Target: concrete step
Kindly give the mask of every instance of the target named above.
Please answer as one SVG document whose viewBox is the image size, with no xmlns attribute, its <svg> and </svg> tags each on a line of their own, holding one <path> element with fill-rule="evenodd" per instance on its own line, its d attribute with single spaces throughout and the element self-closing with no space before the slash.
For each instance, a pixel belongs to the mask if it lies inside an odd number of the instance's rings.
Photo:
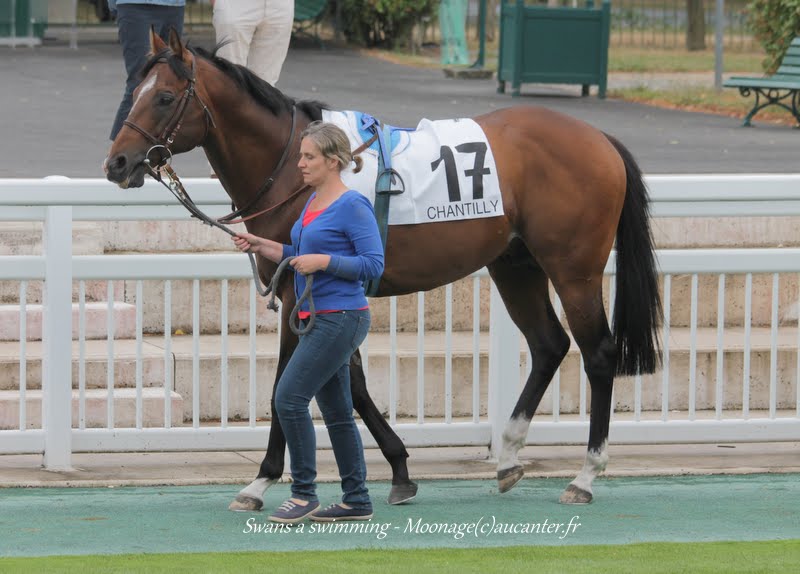
<svg viewBox="0 0 800 574">
<path fill-rule="evenodd" d="M 654 218 L 652 224 L 655 242 L 658 248 L 743 247 L 787 247 L 800 245 L 800 238 L 797 233 L 800 217 L 730 217 L 726 218 Z M 230 251 L 230 239 L 224 233 L 208 233 L 208 229 L 194 221 L 181 222 L 104 222 L 95 224 L 102 227 L 110 251 L 163 252 L 181 250 L 208 251 Z M 201 333 L 219 333 L 220 282 L 202 282 Z M 472 325 L 472 278 L 454 283 L 453 289 L 454 330 L 469 330 Z M 756 275 L 753 279 L 753 325 L 768 325 L 771 317 L 771 275 Z M 672 277 L 672 313 L 674 326 L 689 326 L 691 276 Z M 247 283 L 243 281 L 230 281 L 229 332 L 245 331 L 247 327 Z M 717 276 L 701 277 L 698 292 L 700 304 L 697 324 L 704 326 L 716 325 L 717 293 Z M 163 322 L 163 285 L 153 282 L 145 285 L 144 324 L 147 332 L 158 332 Z M 173 282 L 172 326 L 191 331 L 191 282 Z M 726 286 L 726 321 L 730 324 L 742 324 L 744 315 L 744 276 L 730 276 Z M 780 319 L 785 324 L 798 321 L 798 277 L 786 275 L 781 286 Z M 444 287 L 426 293 L 426 329 L 444 330 Z M 416 330 L 416 294 L 398 298 L 398 327 L 402 330 Z M 373 330 L 388 330 L 389 319 L 388 300 L 372 299 Z M 488 279 L 483 279 L 481 293 L 482 329 L 488 328 Z M 263 304 L 258 313 L 259 329 L 275 329 L 276 315 L 262 312 Z M 125 291 L 130 294 L 135 291 L 130 285 Z"/>
<path fill-rule="evenodd" d="M 231 334 L 228 341 L 227 369 L 228 375 L 228 417 L 232 420 L 249 417 L 249 337 Z M 200 418 L 215 419 L 220 417 L 221 376 L 222 364 L 220 354 L 222 342 L 219 336 L 208 335 L 200 338 Z M 424 407 L 426 416 L 443 416 L 445 391 L 445 337 L 443 332 L 426 332 L 424 347 Z M 452 334 L 452 416 L 468 416 L 472 414 L 473 357 L 471 333 L 457 332 Z M 417 416 L 417 333 L 397 333 L 398 416 Z M 670 409 L 687 410 L 689 402 L 690 333 L 688 329 L 673 329 L 670 338 Z M 715 408 L 716 397 L 716 329 L 705 329 L 697 332 L 696 406 L 698 410 Z M 390 340 L 389 333 L 370 333 L 367 341 L 368 355 L 368 386 L 376 405 L 387 415 L 389 411 L 389 382 Z M 723 406 L 727 409 L 741 408 L 742 394 L 744 334 L 742 329 L 729 328 L 724 337 Z M 751 334 L 750 409 L 769 408 L 770 333 L 768 329 L 754 328 Z M 781 328 L 778 339 L 777 374 L 777 408 L 795 408 L 797 349 L 797 328 Z M 277 368 L 278 337 L 273 334 L 262 334 L 257 338 L 256 367 L 257 376 L 256 409 L 258 416 L 270 415 L 269 401 Z M 560 409 L 563 414 L 580 412 L 580 357 L 574 341 L 560 371 Z M 192 337 L 172 338 L 172 349 L 175 354 L 175 388 L 189 406 L 192 402 Z M 663 375 L 660 371 L 642 378 L 642 410 L 660 411 Z M 618 378 L 615 387 L 615 410 L 633 411 L 635 403 L 635 382 L 633 378 Z M 489 336 L 484 331 L 480 337 L 480 412 L 485 415 L 487 402 L 488 358 Z M 521 338 L 520 347 L 521 375 L 514 392 L 519 393 L 525 380 L 526 348 Z M 552 412 L 552 384 L 543 398 L 539 412 Z"/>
<path fill-rule="evenodd" d="M 227 342 L 227 360 L 223 361 L 223 340 L 218 334 L 199 337 L 199 399 L 201 420 L 213 420 L 221 418 L 223 366 L 227 372 L 228 382 L 227 400 L 229 420 L 246 419 L 249 415 L 250 360 L 249 335 L 229 335 Z M 446 358 L 445 333 L 434 331 L 425 333 L 423 402 L 426 416 L 442 416 L 444 412 Z M 472 333 L 456 332 L 451 336 L 452 370 L 452 416 L 472 415 L 473 372 Z M 398 416 L 417 417 L 417 333 L 397 333 Z M 669 409 L 686 410 L 689 404 L 690 333 L 688 329 L 672 329 L 670 337 Z M 770 331 L 763 328 L 753 328 L 751 336 L 749 409 L 769 409 L 770 367 Z M 744 329 L 728 328 L 724 337 L 723 404 L 725 409 L 741 409 L 743 392 L 744 348 Z M 716 329 L 702 328 L 697 331 L 696 410 L 713 409 L 716 403 Z M 787 327 L 779 329 L 777 352 L 777 409 L 792 409 L 796 404 L 797 327 Z M 368 335 L 368 387 L 378 407 L 385 413 L 389 413 L 390 334 L 377 332 Z M 254 398 L 257 416 L 270 416 L 270 399 L 277 366 L 279 341 L 275 333 L 258 335 L 256 342 L 256 394 Z M 183 420 L 191 420 L 193 396 L 193 336 L 174 336 L 171 340 L 174 374 L 174 389 L 184 401 Z M 559 396 L 561 413 L 580 412 L 581 378 L 579 353 L 574 342 L 560 370 Z M 143 345 L 145 386 L 160 387 L 164 380 L 164 338 L 159 336 L 147 336 Z M 105 389 L 107 376 L 106 341 L 87 341 L 87 388 Z M 135 386 L 134 341 L 115 341 L 115 388 Z M 0 343 L 0 388 L 15 392 L 19 387 L 19 344 Z M 663 375 L 659 372 L 641 378 L 642 411 L 661 411 Z M 615 385 L 615 409 L 620 412 L 633 411 L 636 384 L 634 378 L 618 378 Z M 480 413 L 486 412 L 489 335 L 482 331 L 479 344 Z M 30 343 L 27 349 L 28 364 L 27 389 L 39 389 L 41 379 L 41 343 Z M 509 383 L 517 395 L 525 379 L 526 349 L 520 339 L 520 380 Z M 538 412 L 551 413 L 553 384 L 544 397 Z M 77 387 L 77 344 L 73 344 L 73 387 Z M 174 411 L 174 421 L 182 420 L 179 411 Z"/>
<path fill-rule="evenodd" d="M 108 426 L 108 391 L 103 389 L 89 389 L 85 391 L 84 424 L 85 428 L 99 428 Z M 113 426 L 121 428 L 136 427 L 136 389 L 113 389 L 113 407 L 114 421 Z M 142 392 L 142 426 L 147 427 L 164 427 L 164 405 L 165 401 L 164 388 L 144 388 Z M 18 429 L 20 424 L 20 405 L 19 394 L 15 391 L 2 390 L 0 394 L 0 430 Z M 29 390 L 26 394 L 25 409 L 26 415 L 26 428 L 41 428 L 42 398 L 42 390 Z M 72 392 L 72 426 L 77 429 L 80 425 L 80 399 L 78 390 Z M 180 425 L 179 414 L 184 410 L 183 399 L 174 391 L 170 393 L 171 412 Z"/>
<path fill-rule="evenodd" d="M 228 332 L 233 333 L 247 332 L 249 328 L 249 282 L 244 280 L 230 280 L 228 284 Z M 200 281 L 200 333 L 215 334 L 220 332 L 221 302 L 221 281 Z M 161 333 L 164 325 L 164 283 L 160 281 L 143 281 L 143 329 L 145 333 Z M 193 294 L 191 281 L 171 281 L 172 293 L 170 310 L 172 329 L 192 332 Z M 753 275 L 751 316 L 753 326 L 768 326 L 771 320 L 772 306 L 772 276 L 768 274 Z M 691 276 L 682 275 L 671 278 L 671 324 L 677 327 L 687 327 L 691 322 Z M 467 278 L 453 284 L 453 330 L 468 331 L 472 329 L 473 315 L 473 278 Z M 800 290 L 800 274 L 782 274 L 779 295 L 779 323 L 785 326 L 797 325 L 798 317 L 798 294 Z M 698 326 L 716 326 L 718 276 L 700 276 L 698 283 Z M 745 276 L 737 275 L 726 277 L 725 323 L 729 325 L 744 324 Z M 133 324 L 131 309 L 135 303 L 136 284 L 132 281 L 114 281 L 113 292 L 122 318 L 118 330 L 118 337 L 132 336 L 128 325 Z M 446 300 L 445 287 L 425 293 L 425 326 L 429 331 L 444 330 Z M 416 331 L 418 296 L 414 294 L 397 298 L 398 331 Z M 95 320 L 101 330 L 105 328 L 104 310 L 108 296 L 106 282 L 86 282 L 87 307 L 102 315 Z M 390 299 L 370 299 L 373 332 L 389 330 Z M 256 321 L 259 332 L 275 332 L 279 319 L 278 314 L 266 309 L 265 303 L 259 298 L 257 302 Z M 480 283 L 480 329 L 487 330 L 489 326 L 489 278 L 481 278 Z M 8 316 L 0 321 L 0 331 L 11 335 L 0 335 L 0 340 L 18 339 L 18 318 L 13 316 L 13 307 L 8 307 Z M 28 310 L 41 298 L 30 294 L 41 287 L 41 282 L 28 287 Z M 14 304 L 19 300 L 19 285 L 15 283 L 16 296 L 11 300 L 0 300 Z M 607 278 L 605 282 L 606 303 L 610 291 Z M 77 283 L 72 298 L 77 301 Z M 100 330 L 98 337 L 105 337 L 104 331 Z"/>
<path fill-rule="evenodd" d="M 0 255 L 42 255 L 42 222 L 0 222 Z M 73 255 L 102 255 L 106 247 L 106 239 L 103 234 L 103 227 L 96 222 L 73 222 Z M 19 283 L 15 281 L 0 281 L 0 303 L 18 303 L 20 299 Z M 90 281 L 86 283 L 86 296 L 88 301 L 97 301 L 107 298 L 106 282 Z M 30 281 L 26 293 L 26 299 L 29 304 L 42 303 L 42 281 Z M 122 290 L 115 294 L 115 299 L 121 300 Z M 74 289 L 74 296 L 77 301 L 77 283 Z"/>
<path fill-rule="evenodd" d="M 84 301 L 89 302 L 105 302 L 109 299 L 108 281 L 90 280 L 84 282 Z M 0 303 L 9 304 L 17 304 L 22 300 L 21 285 L 19 281 L 0 281 Z M 27 281 L 24 294 L 24 299 L 27 305 L 39 304 L 43 303 L 44 280 Z M 112 300 L 125 302 L 126 297 L 126 282 L 121 280 L 112 281 Z M 80 281 L 74 281 L 72 291 L 72 301 L 78 301 L 80 296 Z"/>
<path fill-rule="evenodd" d="M 39 222 L 0 222 L 0 255 L 42 255 L 43 224 Z M 93 222 L 73 222 L 73 255 L 100 255 L 105 251 L 106 239 L 103 233 L 103 226 Z"/>
<path fill-rule="evenodd" d="M 86 302 L 85 307 L 85 331 L 84 335 L 86 339 L 106 339 L 108 335 L 107 325 L 108 313 L 108 302 Z M 134 338 L 136 334 L 136 309 L 134 305 L 115 301 L 113 305 L 114 337 L 118 339 L 127 339 Z M 20 341 L 20 305 L 0 305 L 0 341 Z M 43 306 L 38 304 L 26 305 L 26 341 L 42 341 Z M 79 338 L 79 304 L 74 303 L 72 307 L 72 336 L 74 341 Z"/>
<path fill-rule="evenodd" d="M 228 329 L 229 333 L 246 332 L 249 328 L 249 282 L 245 280 L 230 280 L 228 284 Z M 221 302 L 221 281 L 200 281 L 200 333 L 213 334 L 220 332 Z M 160 333 L 164 323 L 164 282 L 147 280 L 143 285 L 143 328 L 146 333 Z M 192 318 L 193 294 L 191 281 L 171 281 L 171 323 L 173 328 L 191 332 L 193 328 Z M 474 278 L 468 278 L 455 282 L 452 287 L 453 331 L 472 330 Z M 768 274 L 753 275 L 751 318 L 753 326 L 768 326 L 771 320 L 772 308 L 772 276 Z M 679 275 L 671 278 L 671 324 L 677 327 L 689 326 L 691 314 L 691 275 Z M 700 276 L 698 282 L 698 326 L 716 326 L 717 318 L 718 276 Z M 798 319 L 798 294 L 800 290 L 800 276 L 796 274 L 782 274 L 779 293 L 779 322 L 783 325 L 796 324 Z M 735 275 L 726 277 L 725 323 L 729 325 L 743 324 L 745 315 L 745 275 Z M 446 289 L 442 287 L 425 293 L 425 328 L 434 331 L 445 329 Z M 418 294 L 397 297 L 397 321 L 399 331 L 417 331 Z M 370 300 L 373 331 L 388 331 L 390 322 L 390 300 L 385 298 Z M 256 320 L 259 331 L 276 331 L 279 316 L 267 309 L 260 297 L 257 303 Z M 480 281 L 480 328 L 486 330 L 489 326 L 489 300 L 490 280 L 483 277 Z M 119 281 L 123 294 L 121 300 L 131 304 L 135 303 L 135 282 Z M 609 282 L 606 278 L 604 291 L 608 309 Z"/>
<path fill-rule="evenodd" d="M 800 223 L 800 217 L 789 216 L 785 217 L 722 217 L 654 218 L 651 224 L 656 245 L 660 248 L 736 247 L 748 246 L 759 247 L 800 246 L 800 238 L 796 231 Z M 211 251 L 230 250 L 230 238 L 222 232 L 209 232 L 208 228 L 195 221 L 124 221 L 120 222 L 99 222 L 90 224 L 99 229 L 109 251 L 152 252 L 183 251 Z M 231 227 L 235 230 L 244 229 L 242 224 Z"/>
<path fill-rule="evenodd" d="M 141 222 L 75 222 L 74 249 L 75 254 L 96 254 L 105 252 L 158 253 L 182 251 L 199 252 L 231 251 L 230 238 L 224 233 L 212 232 L 195 221 L 145 221 Z M 731 217 L 727 218 L 654 218 L 652 224 L 655 241 L 658 248 L 739 247 L 787 247 L 800 245 L 800 237 L 796 233 L 800 217 Z M 37 254 L 41 252 L 41 224 L 29 222 L 0 223 L 0 254 Z M 203 280 L 201 290 L 201 333 L 220 333 L 220 282 Z M 164 321 L 163 282 L 147 280 L 144 284 L 144 332 L 160 332 Z M 171 313 L 173 327 L 189 332 L 192 328 L 191 281 L 174 281 Z M 230 281 L 229 332 L 244 332 L 248 326 L 248 289 L 246 281 Z M 771 275 L 758 275 L 753 278 L 753 325 L 768 325 L 771 313 Z M 472 279 L 454 284 L 454 329 L 459 330 L 472 328 Z M 674 326 L 688 326 L 691 277 L 679 276 L 672 279 L 672 313 Z M 717 277 L 700 277 L 698 325 L 710 326 L 716 323 Z M 788 274 L 782 278 L 779 317 L 784 324 L 796 323 L 798 319 L 798 297 L 800 278 Z M 727 280 L 726 321 L 730 324 L 741 324 L 744 314 L 744 276 L 734 276 Z M 427 293 L 426 328 L 436 330 L 444 329 L 444 287 Z M 398 317 L 400 330 L 416 329 L 416 294 L 398 299 Z M 372 300 L 374 330 L 387 330 L 389 321 L 388 300 Z M 135 286 L 133 282 L 115 281 L 114 299 L 128 303 L 134 303 Z M 19 301 L 19 286 L 17 282 L 0 281 L 0 303 L 15 303 Z M 87 301 L 100 301 L 107 298 L 106 282 L 90 281 L 86 283 Z M 260 304 L 258 315 L 259 330 L 275 330 L 277 316 L 264 310 Z M 26 299 L 32 304 L 41 302 L 41 282 L 30 282 Z M 488 280 L 484 279 L 481 291 L 481 306 L 488 308 Z M 482 328 L 487 329 L 488 313 L 482 313 Z M 73 292 L 77 298 L 77 282 Z"/>
<path fill-rule="evenodd" d="M 114 387 L 119 388 L 136 388 L 136 340 L 126 339 L 113 341 L 113 351 Z M 107 351 L 108 345 L 106 340 L 90 340 L 85 342 L 85 379 L 87 388 L 103 388 L 107 386 L 108 370 Z M 20 361 L 21 347 L 19 342 L 0 342 L 0 390 L 15 390 L 20 388 Z M 144 341 L 142 347 L 142 379 L 144 387 L 162 386 L 165 378 L 164 355 L 163 348 Z M 42 342 L 35 341 L 25 344 L 26 389 L 40 389 L 42 377 Z M 76 340 L 72 345 L 72 379 L 74 388 L 78 388 L 80 372 L 79 359 L 80 355 L 79 344 Z"/>
<path fill-rule="evenodd" d="M 159 253 L 180 251 L 209 252 L 230 250 L 230 238 L 224 233 L 209 233 L 207 228 L 193 221 L 183 222 L 114 222 L 76 223 L 75 252 L 79 254 L 101 252 Z M 796 231 L 800 217 L 754 217 L 750 218 L 661 218 L 653 220 L 654 235 L 659 248 L 702 247 L 775 247 L 800 245 Z M 220 333 L 220 281 L 201 281 L 200 332 L 206 334 Z M 144 281 L 143 286 L 144 306 L 143 310 L 144 332 L 160 333 L 164 322 L 163 281 Z M 229 281 L 228 332 L 245 332 L 248 327 L 248 281 Z M 192 281 L 172 281 L 172 327 L 188 332 L 192 330 Z M 753 276 L 752 319 L 754 325 L 763 326 L 770 324 L 771 311 L 772 276 L 767 274 Z M 453 284 L 453 322 L 455 331 L 471 329 L 473 279 L 466 279 Z M 800 276 L 785 273 L 781 279 L 779 317 L 782 324 L 797 324 Z M 698 292 L 699 301 L 698 324 L 705 327 L 716 324 L 717 296 L 717 276 L 700 276 Z M 676 326 L 689 326 L 691 276 L 674 276 L 672 280 L 672 323 Z M 745 277 L 728 276 L 726 284 L 726 323 L 741 324 L 744 317 Z M 444 328 L 445 289 L 439 288 L 426 293 L 425 327 L 436 331 Z M 23 254 L 40 251 L 40 247 L 29 247 L 27 243 L 33 233 L 29 229 L 37 224 L 8 224 L 9 244 L 0 253 Z M 398 297 L 398 325 L 400 330 L 416 330 L 417 295 Z M 373 330 L 387 330 L 389 322 L 388 299 L 372 299 Z M 114 281 L 114 299 L 134 304 L 135 282 Z M 278 315 L 267 311 L 260 302 L 256 320 L 260 331 L 275 331 Z M 90 281 L 86 283 L 87 301 L 107 300 L 107 282 Z M 18 282 L 0 282 L 0 302 L 15 303 L 20 299 Z M 481 328 L 488 328 L 489 279 L 482 279 L 481 284 Z M 41 282 L 30 282 L 26 299 L 30 303 L 41 303 Z M 77 299 L 77 281 L 73 293 Z M 15 231 L 14 225 L 23 226 Z"/>
<path fill-rule="evenodd" d="M 655 245 L 659 248 L 690 248 L 793 247 L 800 246 L 800 238 L 796 231 L 800 222 L 800 217 L 792 216 L 777 217 L 761 216 L 757 217 L 702 217 L 680 218 L 652 218 L 651 224 Z"/>
<path fill-rule="evenodd" d="M 233 246 L 230 236 L 218 230 L 212 230 L 195 219 L 190 221 L 113 221 L 92 223 L 97 227 L 104 238 L 108 251 L 115 252 L 160 253 L 184 251 L 191 252 L 231 251 Z M 230 226 L 233 231 L 245 231 L 244 223 Z"/>
</svg>

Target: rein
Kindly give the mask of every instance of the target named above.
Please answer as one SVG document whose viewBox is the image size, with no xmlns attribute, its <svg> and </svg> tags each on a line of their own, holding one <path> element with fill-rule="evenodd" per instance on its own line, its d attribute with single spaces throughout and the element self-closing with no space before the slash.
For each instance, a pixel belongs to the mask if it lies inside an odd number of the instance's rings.
<svg viewBox="0 0 800 574">
<path fill-rule="evenodd" d="M 272 173 L 262 185 L 256 195 L 246 206 L 218 219 L 219 223 L 237 223 L 245 221 L 246 219 L 235 220 L 234 218 L 238 217 L 245 213 L 254 207 L 271 188 L 275 181 L 274 177 L 283 167 L 287 159 L 294 142 L 296 122 L 296 106 L 292 104 L 292 120 L 289 139 L 283 151 L 278 163 Z M 308 187 L 303 186 L 281 202 L 263 211 L 248 217 L 248 219 L 272 210 L 285 203 L 302 191 Z"/>
<path fill-rule="evenodd" d="M 307 189 L 308 185 L 303 185 L 288 196 L 283 200 L 276 204 L 265 209 L 238 219 L 229 219 L 250 209 L 257 201 L 253 201 L 246 207 L 214 221 L 230 224 L 234 224 L 241 223 L 270 212 L 288 202 L 296 196 Z M 371 146 L 377 139 L 377 134 L 376 134 L 360 146 L 351 152 L 354 157 Z M 259 197 L 265 193 L 265 191 L 259 192 Z"/>
<path fill-rule="evenodd" d="M 180 203 L 189 211 L 191 215 L 207 225 L 218 228 L 233 237 L 237 235 L 226 224 L 210 217 L 200 210 L 188 194 L 179 178 L 170 164 L 154 167 L 148 166 L 155 179 L 165 186 Z M 313 274 L 306 276 L 306 285 L 304 291 L 298 299 L 289 317 L 289 326 L 293 333 L 299 336 L 307 333 L 313 328 L 315 320 L 315 307 L 311 290 L 313 283 Z M 267 287 L 263 288 L 253 253 L 247 252 L 257 292 L 263 297 L 271 296 L 267 306 L 271 310 L 278 312 L 278 307 L 275 303 L 275 298 L 281 274 L 294 257 L 288 257 L 281 262 Z M 309 303 L 310 315 L 308 325 L 302 329 L 297 318 L 301 305 L 306 299 Z M 273 209 L 284 203 L 308 186 L 303 186 L 284 201 L 269 210 Z M 169 184 L 163 180 L 169 180 Z M 296 320 L 298 326 L 294 325 Z"/>
<path fill-rule="evenodd" d="M 261 186 L 253 199 L 245 206 L 225 216 L 215 219 L 210 217 L 201 210 L 191 198 L 171 165 L 172 153 L 170 149 L 182 125 L 184 116 L 192 99 L 196 99 L 204 111 L 205 124 L 203 137 L 198 145 L 202 145 L 208 135 L 210 127 L 216 127 L 212 114 L 197 92 L 196 87 L 196 61 L 193 55 L 191 69 L 192 75 L 173 115 L 158 138 L 131 121 L 126 120 L 122 123 L 138 132 L 153 145 L 146 153 L 143 163 L 153 178 L 167 188 L 172 194 L 190 213 L 193 217 L 210 226 L 219 229 L 233 237 L 237 234 L 227 226 L 244 222 L 277 209 L 290 201 L 306 190 L 308 186 L 304 185 L 273 206 L 244 217 L 240 217 L 257 205 L 274 184 L 276 176 L 284 166 L 294 143 L 296 124 L 296 106 L 292 104 L 292 120 L 289 138 L 274 170 Z M 289 317 L 289 326 L 294 334 L 301 335 L 308 333 L 313 327 L 315 320 L 315 308 L 311 289 L 313 282 L 313 274 L 306 277 L 306 287 L 296 303 Z M 280 263 L 268 286 L 263 288 L 258 272 L 254 254 L 248 253 L 257 292 L 263 297 L 272 294 L 268 305 L 269 309 L 276 311 L 275 296 L 280 276 L 293 257 L 287 258 Z M 309 323 L 305 328 L 301 328 L 297 318 L 302 302 L 309 301 L 310 314 Z M 153 165 L 150 160 L 150 153 L 157 149 L 163 149 L 166 153 L 157 164 Z M 362 152 L 375 142 L 378 136 L 377 134 L 352 152 L 354 156 Z"/>
<path fill-rule="evenodd" d="M 315 306 L 312 294 L 313 274 L 306 275 L 306 284 L 303 292 L 297 301 L 289 317 L 289 326 L 293 333 L 299 336 L 307 334 L 313 327 L 315 322 Z M 275 295 L 280 277 L 285 269 L 295 257 L 286 257 L 279 265 L 273 276 L 270 286 L 272 293 L 271 297 L 267 305 L 267 308 L 277 312 L 278 308 L 275 302 Z M 297 317 L 302 303 L 307 300 L 309 303 L 309 321 L 305 328 L 300 328 L 300 322 Z M 297 326 L 294 325 L 297 320 Z"/>
<path fill-rule="evenodd" d="M 168 189 L 177 200 L 189 211 L 191 215 L 207 225 L 218 228 L 232 237 L 237 235 L 228 226 L 210 217 L 198 208 L 186 191 L 182 183 L 170 164 L 154 167 L 147 166 L 154 178 Z M 259 276 L 254 254 L 248 253 L 256 289 L 262 297 L 268 296 L 273 288 L 273 281 L 264 290 Z M 164 179 L 170 180 L 168 184 Z M 146 165 L 149 160 L 145 160 Z"/>
</svg>

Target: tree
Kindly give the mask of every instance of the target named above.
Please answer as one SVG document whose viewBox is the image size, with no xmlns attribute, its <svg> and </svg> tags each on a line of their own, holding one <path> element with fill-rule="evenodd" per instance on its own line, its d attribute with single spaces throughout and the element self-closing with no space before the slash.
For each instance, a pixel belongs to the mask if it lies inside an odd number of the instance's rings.
<svg viewBox="0 0 800 574">
<path fill-rule="evenodd" d="M 748 7 L 750 25 L 755 35 L 765 50 L 767 55 L 763 63 L 765 72 L 774 73 L 787 50 L 793 38 L 800 34 L 800 0 L 751 0 Z"/>
<path fill-rule="evenodd" d="M 706 30 L 705 27 L 705 17 L 703 0 L 687 0 L 687 29 L 686 46 L 688 50 L 693 51 L 703 50 L 706 48 L 705 39 Z"/>
</svg>

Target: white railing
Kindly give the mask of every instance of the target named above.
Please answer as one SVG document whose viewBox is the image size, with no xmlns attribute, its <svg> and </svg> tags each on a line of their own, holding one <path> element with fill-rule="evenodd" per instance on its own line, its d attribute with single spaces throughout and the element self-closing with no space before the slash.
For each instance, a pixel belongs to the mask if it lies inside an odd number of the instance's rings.
<svg viewBox="0 0 800 574">
<path fill-rule="evenodd" d="M 153 181 L 140 190 L 121 191 L 104 181 L 51 178 L 44 180 L 0 180 L 0 221 L 45 221 L 43 256 L 0 256 L 0 280 L 20 281 L 20 429 L 0 431 L 0 453 L 44 452 L 48 468 L 69 468 L 72 451 L 263 449 L 269 428 L 256 422 L 255 291 L 251 281 L 249 323 L 249 406 L 247 424 L 233 425 L 227 419 L 227 280 L 251 278 L 247 259 L 237 254 L 188 254 L 73 256 L 72 251 L 72 221 L 185 220 L 188 214 Z M 630 443 L 800 440 L 800 357 L 793 374 L 784 374 L 783 386 L 789 385 L 795 402 L 787 409 L 786 391 L 778 388 L 778 354 L 785 351 L 786 328 L 779 328 L 777 314 L 782 273 L 795 278 L 800 271 L 800 248 L 722 249 L 659 250 L 657 256 L 663 279 L 667 319 L 673 276 L 691 275 L 691 318 L 689 328 L 688 407 L 683 418 L 672 416 L 670 392 L 670 344 L 674 336 L 668 319 L 664 327 L 664 370 L 660 372 L 661 410 L 642 407 L 648 398 L 642 376 L 634 379 L 634 397 L 629 413 L 615 413 L 610 440 Z M 391 424 L 409 446 L 497 444 L 504 424 L 518 396 L 518 388 L 506 382 L 520 380 L 520 336 L 492 287 L 486 416 L 481 416 L 480 381 L 479 279 L 474 279 L 473 302 L 471 417 L 462 421 L 453 416 L 452 328 L 445 331 L 445 402 L 440 423 L 424 417 L 425 323 L 417 334 L 417 419 L 398 423 L 397 329 L 391 328 L 389 336 L 388 414 Z M 136 281 L 136 424 L 129 428 L 115 428 L 113 328 L 108 330 L 107 428 L 85 428 L 83 414 L 85 395 L 84 374 L 79 374 L 79 425 L 72 425 L 72 284 L 91 280 Z M 171 412 L 171 394 L 174 389 L 170 313 L 165 313 L 163 427 L 145 428 L 142 422 L 142 375 L 141 282 L 150 279 L 165 280 L 164 308 L 171 308 L 171 280 L 189 279 L 193 281 L 192 426 L 180 426 Z M 800 176 L 786 175 L 648 176 L 655 217 L 723 216 L 800 216 Z M 199 308 L 199 280 L 222 280 L 221 414 L 218 426 L 200 424 Z M 770 358 L 768 404 L 764 412 L 750 413 L 750 333 L 752 274 L 773 273 L 769 353 Z M 698 310 L 697 277 L 708 274 L 719 275 L 715 405 L 710 417 L 699 416 L 697 404 Z M 28 429 L 25 424 L 26 378 L 25 293 L 29 281 L 45 281 L 44 315 L 42 429 Z M 723 360 L 727 348 L 725 319 L 725 274 L 746 275 L 741 411 L 731 413 L 723 406 Z M 561 412 L 561 388 L 568 383 L 559 372 L 548 392 L 553 419 L 534 418 L 528 441 L 538 444 L 585 443 L 588 428 L 586 376 L 580 368 L 577 414 Z M 197 204 L 213 216 L 228 213 L 229 201 L 215 180 L 184 180 Z M 108 327 L 113 327 L 113 288 L 109 282 Z M 397 325 L 397 306 L 394 297 L 390 304 L 390 323 Z M 448 294 L 445 311 L 449 328 L 452 315 L 452 298 Z M 318 427 L 319 445 L 327 446 L 327 433 Z M 82 334 L 78 344 L 81 370 L 85 341 Z M 424 297 L 418 298 L 418 317 L 424 318 Z M 800 327 L 790 346 L 800 347 Z M 613 274 L 613 255 L 605 271 Z M 375 442 L 362 430 L 367 446 Z M 530 371 L 530 356 L 524 366 Z"/>
</svg>

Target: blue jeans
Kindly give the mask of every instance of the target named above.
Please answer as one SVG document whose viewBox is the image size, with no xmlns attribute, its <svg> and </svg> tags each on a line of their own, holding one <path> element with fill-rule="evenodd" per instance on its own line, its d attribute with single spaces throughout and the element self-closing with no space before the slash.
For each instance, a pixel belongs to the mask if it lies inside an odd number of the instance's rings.
<svg viewBox="0 0 800 574">
<path fill-rule="evenodd" d="M 118 4 L 117 9 L 118 37 L 122 48 L 127 76 L 124 94 L 116 115 L 110 136 L 111 141 L 115 139 L 131 109 L 133 101 L 133 92 L 140 82 L 139 72 L 146 61 L 150 50 L 150 30 L 152 26 L 158 35 L 167 42 L 170 28 L 174 27 L 179 35 L 183 33 L 184 7 L 143 4 Z"/>
<path fill-rule="evenodd" d="M 351 356 L 367 335 L 371 318 L 368 310 L 348 311 L 317 315 L 313 329 L 302 337 L 279 380 L 275 397 L 277 415 L 285 435 L 291 459 L 292 495 L 302 500 L 317 501 L 316 488 L 316 444 L 314 427 L 309 411 L 309 402 L 315 397 L 326 425 L 339 471 L 343 493 L 342 501 L 353 508 L 372 509 L 366 482 L 366 468 L 362 443 L 353 416 L 353 407 L 350 387 L 349 362 Z"/>
</svg>

